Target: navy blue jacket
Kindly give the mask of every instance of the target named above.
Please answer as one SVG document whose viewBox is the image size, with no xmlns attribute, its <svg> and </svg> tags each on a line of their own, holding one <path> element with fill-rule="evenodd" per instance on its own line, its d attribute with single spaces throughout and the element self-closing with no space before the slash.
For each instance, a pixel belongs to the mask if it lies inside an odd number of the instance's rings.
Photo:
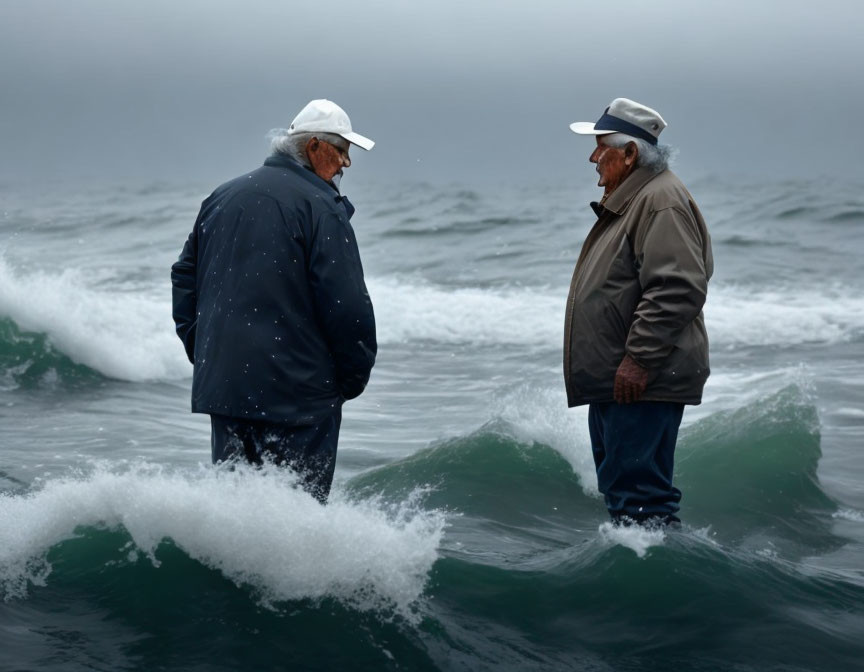
<svg viewBox="0 0 864 672">
<path fill-rule="evenodd" d="M 294 424 L 313 424 L 331 415 L 346 400 L 358 396 L 366 386 L 377 351 L 374 312 L 365 284 L 355 235 L 349 221 L 354 208 L 332 186 L 289 157 L 274 154 L 260 168 L 220 186 L 205 201 L 178 261 L 172 266 L 173 314 L 177 332 L 193 365 L 192 411 Z"/>
</svg>

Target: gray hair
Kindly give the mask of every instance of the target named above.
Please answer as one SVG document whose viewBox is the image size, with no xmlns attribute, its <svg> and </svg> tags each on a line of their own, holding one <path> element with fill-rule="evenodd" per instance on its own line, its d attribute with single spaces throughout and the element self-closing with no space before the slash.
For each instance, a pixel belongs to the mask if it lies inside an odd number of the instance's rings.
<svg viewBox="0 0 864 672">
<path fill-rule="evenodd" d="M 305 149 L 308 142 L 314 137 L 320 140 L 344 149 L 349 145 L 348 141 L 336 134 L 317 132 L 305 132 L 290 134 L 288 129 L 281 128 L 272 130 L 266 135 L 270 141 L 271 152 L 289 156 L 304 166 L 311 167 Z"/>
<path fill-rule="evenodd" d="M 638 150 L 637 167 L 643 167 L 657 173 L 667 169 L 676 152 L 670 145 L 652 145 L 645 140 L 621 133 L 614 133 L 603 136 L 603 143 L 611 147 L 622 148 L 632 141 L 636 145 Z"/>
</svg>

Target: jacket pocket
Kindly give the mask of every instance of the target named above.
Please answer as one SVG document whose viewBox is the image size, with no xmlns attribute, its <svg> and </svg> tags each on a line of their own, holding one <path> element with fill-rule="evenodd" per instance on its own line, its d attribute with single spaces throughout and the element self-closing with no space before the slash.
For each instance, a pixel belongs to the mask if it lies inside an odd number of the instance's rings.
<svg viewBox="0 0 864 672">
<path fill-rule="evenodd" d="M 707 355 L 707 343 L 696 325 L 690 324 L 659 370 L 659 375 L 653 381 L 649 381 L 649 385 L 656 385 L 657 391 L 662 393 L 666 396 L 683 399 L 690 399 L 701 396 L 701 392 L 709 374 Z"/>
<path fill-rule="evenodd" d="M 613 340 L 609 345 L 613 345 L 620 344 L 622 351 L 626 343 L 629 328 L 618 307 L 613 301 L 607 300 L 604 305 L 605 322 L 609 325 L 609 333 Z"/>
</svg>

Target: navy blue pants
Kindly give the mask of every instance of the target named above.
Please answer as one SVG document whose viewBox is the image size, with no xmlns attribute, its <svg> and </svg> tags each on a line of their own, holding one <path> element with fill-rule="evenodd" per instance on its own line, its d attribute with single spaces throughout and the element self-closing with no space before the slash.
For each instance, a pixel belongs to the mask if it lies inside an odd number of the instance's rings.
<svg viewBox="0 0 864 672">
<path fill-rule="evenodd" d="M 666 402 L 645 402 L 625 404 L 610 402 L 589 404 L 589 428 L 600 493 L 604 495 L 607 508 L 614 521 L 639 522 L 655 519 L 665 523 L 679 521 L 675 515 L 679 508 L 681 492 L 672 485 L 674 453 L 679 427 L 683 413 L 683 404 Z"/>
<path fill-rule="evenodd" d="M 334 475 L 339 431 L 341 423 L 341 409 L 337 409 L 331 417 L 317 424 L 297 426 L 216 415 L 211 415 L 211 437 L 212 459 L 214 464 L 227 461 L 243 461 L 260 466 L 266 460 L 279 466 L 287 466 L 298 473 L 302 487 L 324 504 L 327 500 Z"/>
</svg>

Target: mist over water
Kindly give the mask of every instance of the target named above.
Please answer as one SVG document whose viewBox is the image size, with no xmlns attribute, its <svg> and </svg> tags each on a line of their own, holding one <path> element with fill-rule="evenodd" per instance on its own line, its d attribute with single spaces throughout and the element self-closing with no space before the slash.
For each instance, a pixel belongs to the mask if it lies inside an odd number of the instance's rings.
<svg viewBox="0 0 864 672">
<path fill-rule="evenodd" d="M 408 183 L 394 195 L 386 185 L 358 182 L 347 192 L 359 209 L 354 221 L 379 326 L 380 356 L 366 394 L 346 406 L 333 500 L 326 508 L 294 487 L 291 473 L 212 470 L 207 419 L 188 413 L 191 370 L 171 325 L 169 272 L 207 188 L 158 184 L 76 190 L 37 200 L 23 190 L 5 194 L 0 270 L 0 407 L 5 433 L 0 469 L 0 660 L 5 667 L 32 669 L 275 669 L 289 662 L 302 669 L 667 669 L 671 667 L 819 670 L 853 666 L 861 653 L 864 544 L 861 445 L 864 410 L 861 285 L 857 263 L 864 203 L 856 186 L 765 181 L 761 186 L 697 179 L 689 184 L 711 227 L 717 264 L 705 311 L 712 348 L 712 370 L 702 406 L 687 408 L 676 458 L 676 481 L 684 493 L 682 531 L 610 528 L 596 484 L 584 408 L 567 410 L 561 377 L 560 342 L 567 285 L 587 228 L 590 185 L 541 185 L 499 190 Z"/>
<path fill-rule="evenodd" d="M 864 653 L 864 297 L 864 178 L 857 159 L 864 147 L 859 127 L 862 8 L 856 2 L 664 3 L 661 8 L 630 0 L 612 6 L 567 2 L 327 3 L 150 2 L 146 4 L 40 0 L 0 5 L 0 424 L 0 670 L 609 670 L 856 670 Z M 355 150 L 341 187 L 358 209 L 353 221 L 378 322 L 380 353 L 366 393 L 345 407 L 333 495 L 326 508 L 301 491 L 289 471 L 211 468 L 208 418 L 189 413 L 191 369 L 172 325 L 169 273 L 204 198 L 221 182 L 262 164 L 269 128 L 284 127 L 309 99 L 327 96 L 347 109 L 356 130 L 377 142 L 372 153 Z M 702 209 L 712 236 L 716 266 L 705 308 L 712 368 L 702 405 L 686 409 L 676 456 L 676 484 L 683 490 L 681 530 L 612 528 L 597 488 L 584 408 L 567 409 L 561 370 L 561 341 L 568 284 L 599 193 L 588 140 L 570 134 L 568 123 L 594 120 L 619 95 L 656 107 L 669 123 L 661 139 L 680 150 L 674 167 Z"/>
<path fill-rule="evenodd" d="M 861 173 L 855 158 L 864 148 L 857 117 L 864 93 L 854 85 L 862 57 L 860 4 L 851 0 L 833 0 L 824 6 L 798 0 L 751 3 L 665 1 L 661 9 L 635 0 L 620 0 L 612 10 L 600 4 L 550 0 L 534 5 L 510 1 L 412 3 L 384 0 L 358 8 L 343 0 L 319 4 L 154 1 L 143 4 L 39 0 L 27 3 L 4 2 L 0 32 L 0 77 L 3 83 L 4 113 L 0 126 L 0 181 L 43 184 L 47 176 L 77 182 L 120 178 L 223 181 L 259 163 L 268 129 L 285 126 L 311 98 L 329 97 L 347 109 L 358 132 L 378 141 L 374 151 L 354 157 L 356 168 L 385 179 L 490 184 L 503 180 L 552 181 L 570 173 L 591 179 L 585 146 L 566 129 L 570 121 L 595 121 L 612 99 L 624 95 L 658 109 L 669 123 L 664 140 L 682 149 L 680 163 L 690 175 L 737 175 L 835 179 Z"/>
</svg>

